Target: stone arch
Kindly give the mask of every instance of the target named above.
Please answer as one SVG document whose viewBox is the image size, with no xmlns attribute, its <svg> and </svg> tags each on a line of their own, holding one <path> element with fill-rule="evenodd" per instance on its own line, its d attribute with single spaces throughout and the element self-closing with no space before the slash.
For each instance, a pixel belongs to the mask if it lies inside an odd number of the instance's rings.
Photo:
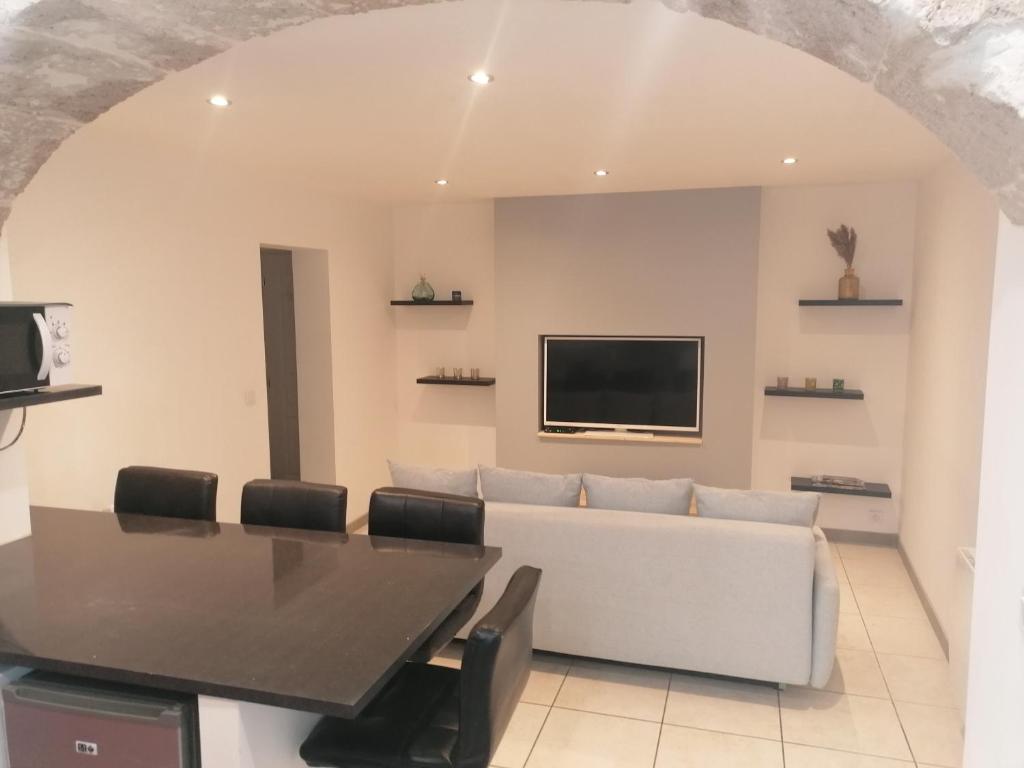
<svg viewBox="0 0 1024 768">
<path fill-rule="evenodd" d="M 800 49 L 858 78 L 907 111 L 938 136 L 999 199 L 1003 209 L 1016 223 L 1024 223 L 1024 0 L 660 0 L 671 10 L 713 18 Z M 4 0 L 0 8 L 0 227 L 7 218 L 14 200 L 57 147 L 78 128 L 145 87 L 246 40 L 328 16 L 355 14 L 441 0 Z"/>
</svg>

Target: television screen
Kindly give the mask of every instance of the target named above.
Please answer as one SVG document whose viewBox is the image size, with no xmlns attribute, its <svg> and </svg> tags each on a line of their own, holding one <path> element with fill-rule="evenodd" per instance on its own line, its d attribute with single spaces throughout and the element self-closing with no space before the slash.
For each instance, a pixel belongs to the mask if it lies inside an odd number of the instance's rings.
<svg viewBox="0 0 1024 768">
<path fill-rule="evenodd" d="M 587 428 L 610 428 L 681 432 L 700 435 L 703 385 L 703 337 L 613 337 L 545 336 L 541 338 L 543 372 L 542 425 Z"/>
</svg>

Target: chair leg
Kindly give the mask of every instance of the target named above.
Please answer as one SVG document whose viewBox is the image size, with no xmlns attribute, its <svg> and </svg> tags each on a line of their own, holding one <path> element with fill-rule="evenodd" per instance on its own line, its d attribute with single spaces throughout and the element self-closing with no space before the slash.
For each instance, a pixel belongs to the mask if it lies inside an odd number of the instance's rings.
<svg viewBox="0 0 1024 768">
<path fill-rule="evenodd" d="M 787 688 L 787 684 L 785 683 L 781 683 L 781 682 L 777 684 L 777 687 L 780 692 L 784 692 Z"/>
</svg>

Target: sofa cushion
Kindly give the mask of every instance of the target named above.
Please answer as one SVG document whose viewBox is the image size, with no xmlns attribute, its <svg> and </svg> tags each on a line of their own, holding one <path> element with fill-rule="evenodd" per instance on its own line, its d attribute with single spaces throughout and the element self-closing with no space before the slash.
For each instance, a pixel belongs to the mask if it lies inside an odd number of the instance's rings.
<svg viewBox="0 0 1024 768">
<path fill-rule="evenodd" d="M 581 474 L 556 475 L 482 466 L 479 469 L 481 487 L 484 500 L 514 503 L 564 507 L 575 507 L 579 505 L 582 478 Z"/>
<path fill-rule="evenodd" d="M 583 483 L 586 493 L 588 506 L 603 509 L 685 515 L 689 513 L 694 484 L 692 479 L 653 480 L 642 478 L 620 478 L 588 474 L 583 474 Z"/>
<path fill-rule="evenodd" d="M 796 525 L 809 527 L 815 524 L 820 497 L 817 493 L 752 491 L 715 488 L 696 484 L 695 489 L 698 515 L 703 517 Z"/>
<path fill-rule="evenodd" d="M 451 494 L 478 498 L 477 479 L 477 469 L 453 470 L 426 467 L 400 463 L 388 460 L 393 485 L 397 487 Z"/>
</svg>

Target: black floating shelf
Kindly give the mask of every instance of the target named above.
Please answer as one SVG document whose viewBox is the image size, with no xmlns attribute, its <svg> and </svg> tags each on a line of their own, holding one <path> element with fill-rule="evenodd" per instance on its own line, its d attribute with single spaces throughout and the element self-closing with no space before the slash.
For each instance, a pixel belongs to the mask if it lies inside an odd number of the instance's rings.
<svg viewBox="0 0 1024 768">
<path fill-rule="evenodd" d="M 414 306 L 418 307 L 441 306 L 472 306 L 474 302 L 470 299 L 460 301 L 442 300 L 436 300 L 427 302 L 423 302 L 410 300 L 391 300 L 390 304 L 393 306 Z"/>
<path fill-rule="evenodd" d="M 486 387 L 493 386 L 496 382 L 496 378 L 480 378 L 476 379 L 466 378 L 458 379 L 451 377 L 426 376 L 417 379 L 415 383 L 422 384 L 464 386 L 469 386 Z"/>
<path fill-rule="evenodd" d="M 0 411 L 95 396 L 102 394 L 102 387 L 98 385 L 84 385 L 71 384 L 44 388 L 29 392 L 13 393 L 0 395 Z"/>
<path fill-rule="evenodd" d="M 863 488 L 847 488 L 816 484 L 812 482 L 811 478 L 792 476 L 791 481 L 791 491 L 806 491 L 867 497 L 886 498 L 892 498 L 892 492 L 888 484 L 881 483 L 870 483 L 866 482 Z"/>
<path fill-rule="evenodd" d="M 864 394 L 862 390 L 852 389 L 834 390 L 830 388 L 807 389 L 803 388 L 781 388 L 769 386 L 764 389 L 765 396 L 789 397 L 798 397 L 828 399 L 864 400 Z"/>
<path fill-rule="evenodd" d="M 903 306 L 903 299 L 799 299 L 799 306 L 815 306 L 819 307 L 842 306 Z"/>
</svg>

